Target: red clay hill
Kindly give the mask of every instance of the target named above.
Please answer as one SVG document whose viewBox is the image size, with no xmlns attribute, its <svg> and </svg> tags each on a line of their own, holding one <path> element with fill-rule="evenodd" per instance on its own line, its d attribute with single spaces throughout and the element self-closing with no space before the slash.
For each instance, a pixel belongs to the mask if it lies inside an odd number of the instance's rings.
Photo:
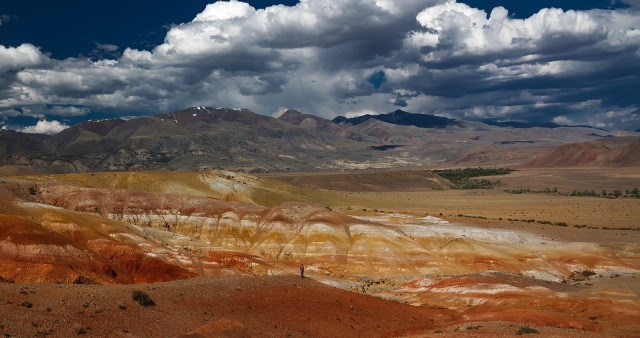
<svg viewBox="0 0 640 338">
<path fill-rule="evenodd" d="M 588 166 L 604 166 L 611 167 L 640 165 L 640 137 L 614 137 L 610 138 L 605 138 L 583 143 L 573 143 L 560 146 L 555 149 L 551 152 L 540 157 L 522 166 L 523 167 L 565 167 Z"/>
</svg>

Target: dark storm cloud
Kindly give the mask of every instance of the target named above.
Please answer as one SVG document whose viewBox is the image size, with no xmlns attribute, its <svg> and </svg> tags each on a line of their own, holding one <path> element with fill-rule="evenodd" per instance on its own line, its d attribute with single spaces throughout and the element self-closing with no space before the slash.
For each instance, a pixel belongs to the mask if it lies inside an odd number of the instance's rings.
<svg viewBox="0 0 640 338">
<path fill-rule="evenodd" d="M 640 18 L 635 6 L 610 10 L 569 11 L 544 9 L 527 18 L 515 19 L 506 9 L 499 7 L 487 12 L 450 0 L 345 0 L 337 1 L 307 0 L 290 7 L 280 5 L 258 10 L 240 1 L 218 2 L 209 5 L 191 21 L 170 27 L 163 43 L 148 51 L 97 43 L 93 58 L 52 59 L 36 46 L 0 47 L 0 115 L 8 116 L 23 108 L 23 115 L 42 116 L 74 107 L 74 114 L 94 112 L 159 112 L 191 106 L 211 105 L 249 108 L 262 113 L 270 113 L 286 107 L 326 117 L 388 112 L 399 106 L 409 111 L 431 113 L 467 119 L 530 120 L 593 125 L 598 127 L 637 129 L 640 125 L 637 115 L 640 99 L 637 90 L 640 79 Z"/>
</svg>

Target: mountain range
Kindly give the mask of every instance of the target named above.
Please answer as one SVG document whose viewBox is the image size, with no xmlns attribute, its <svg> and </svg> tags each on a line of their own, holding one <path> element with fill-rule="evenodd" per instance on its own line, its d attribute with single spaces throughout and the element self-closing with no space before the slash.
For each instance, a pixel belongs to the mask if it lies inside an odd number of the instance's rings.
<svg viewBox="0 0 640 338">
<path fill-rule="evenodd" d="M 443 128 L 456 126 L 463 127 L 461 123 L 455 120 L 437 116 L 424 114 L 413 114 L 401 110 L 397 110 L 387 114 L 372 115 L 368 114 L 352 118 L 348 118 L 341 116 L 334 118 L 332 122 L 340 124 L 347 124 L 356 125 L 361 124 L 371 119 L 373 119 L 397 125 L 414 126 L 421 128 Z"/>
<path fill-rule="evenodd" d="M 425 114 L 413 114 L 398 110 L 388 114 L 363 116 L 355 118 L 340 117 L 330 120 L 292 110 L 286 110 L 275 116 L 260 115 L 245 109 L 195 107 L 186 109 L 127 120 L 115 119 L 86 121 L 75 125 L 53 136 L 30 134 L 7 130 L 0 130 L 0 173 L 58 173 L 104 171 L 183 170 L 227 169 L 251 172 L 334 170 L 422 166 L 523 164 L 564 144 L 591 141 L 602 137 L 638 135 L 632 132 L 611 132 L 585 127 L 519 128 L 490 125 L 484 123 L 456 120 Z"/>
</svg>

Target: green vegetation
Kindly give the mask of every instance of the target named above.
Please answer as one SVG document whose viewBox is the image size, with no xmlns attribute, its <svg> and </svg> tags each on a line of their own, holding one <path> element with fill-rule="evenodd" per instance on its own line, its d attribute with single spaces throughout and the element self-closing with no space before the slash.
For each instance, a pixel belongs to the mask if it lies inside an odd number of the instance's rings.
<svg viewBox="0 0 640 338">
<path fill-rule="evenodd" d="M 582 191 L 573 190 L 570 192 L 559 192 L 555 186 L 553 189 L 548 188 L 548 187 L 542 190 L 533 190 L 528 188 L 516 189 L 504 189 L 503 191 L 507 193 L 515 194 L 538 193 L 549 193 L 556 194 L 562 196 L 592 197 L 613 198 L 640 198 L 640 191 L 637 187 L 631 190 L 626 190 L 624 193 L 620 190 L 615 190 L 612 192 L 607 192 L 607 190 L 602 190 L 601 193 L 598 193 L 594 190 L 590 190 L 586 189 Z"/>
<path fill-rule="evenodd" d="M 149 296 L 146 292 L 139 290 L 134 290 L 132 293 L 132 299 L 137 302 L 141 305 L 145 307 L 150 306 L 155 306 L 156 304 L 155 303 Z"/>
<path fill-rule="evenodd" d="M 640 228 L 624 227 L 620 227 L 616 228 L 606 227 L 606 226 L 601 228 L 604 230 L 619 230 L 636 231 L 640 231 Z"/>
<path fill-rule="evenodd" d="M 489 189 L 502 184 L 500 180 L 495 180 L 495 181 L 484 179 L 479 180 L 470 178 L 476 177 L 487 176 L 506 175 L 515 170 L 507 168 L 497 168 L 493 169 L 489 168 L 479 168 L 450 169 L 434 170 L 434 173 L 452 182 L 455 189 Z"/>
<path fill-rule="evenodd" d="M 516 335 L 533 334 L 539 334 L 539 331 L 528 326 L 522 326 L 524 327 L 520 327 L 520 328 L 516 333 Z"/>
</svg>

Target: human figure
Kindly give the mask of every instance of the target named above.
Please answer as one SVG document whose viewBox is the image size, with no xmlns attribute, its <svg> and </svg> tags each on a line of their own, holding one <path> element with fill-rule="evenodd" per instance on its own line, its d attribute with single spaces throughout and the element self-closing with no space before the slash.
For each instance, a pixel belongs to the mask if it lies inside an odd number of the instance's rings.
<svg viewBox="0 0 640 338">
<path fill-rule="evenodd" d="M 304 275 L 304 266 L 302 263 L 300 266 L 300 270 L 301 278 L 305 278 Z"/>
</svg>

